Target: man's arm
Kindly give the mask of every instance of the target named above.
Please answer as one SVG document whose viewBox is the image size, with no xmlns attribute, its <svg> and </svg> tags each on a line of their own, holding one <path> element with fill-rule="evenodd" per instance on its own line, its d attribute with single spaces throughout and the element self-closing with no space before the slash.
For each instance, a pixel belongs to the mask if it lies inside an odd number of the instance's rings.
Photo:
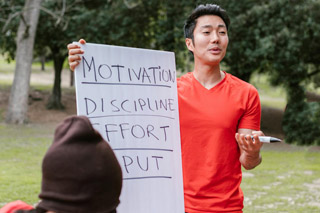
<svg viewBox="0 0 320 213">
<path fill-rule="evenodd" d="M 249 170 L 254 168 L 261 163 L 262 159 L 260 154 L 260 150 L 263 144 L 259 139 L 258 136 L 264 136 L 263 132 L 249 129 L 238 129 L 238 133 L 236 133 L 235 137 L 237 142 L 240 150 L 240 157 L 239 159 L 241 164 L 245 169 Z M 251 135 L 253 135 L 254 139 L 255 140 L 252 140 Z"/>
</svg>

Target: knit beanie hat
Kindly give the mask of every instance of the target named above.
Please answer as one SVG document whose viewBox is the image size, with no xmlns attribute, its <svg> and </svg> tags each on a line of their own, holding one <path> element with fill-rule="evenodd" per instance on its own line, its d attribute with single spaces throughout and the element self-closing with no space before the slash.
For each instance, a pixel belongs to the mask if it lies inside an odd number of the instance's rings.
<svg viewBox="0 0 320 213">
<path fill-rule="evenodd" d="M 44 209 L 60 213 L 86 213 L 90 212 L 95 213 L 109 213 L 116 209 L 120 202 L 119 198 L 122 186 L 122 171 L 113 151 L 109 145 L 92 126 L 88 118 L 84 116 L 71 116 L 64 120 L 57 128 L 55 132 L 54 141 L 44 157 L 42 165 L 42 187 L 39 196 L 42 200 L 38 206 Z"/>
</svg>

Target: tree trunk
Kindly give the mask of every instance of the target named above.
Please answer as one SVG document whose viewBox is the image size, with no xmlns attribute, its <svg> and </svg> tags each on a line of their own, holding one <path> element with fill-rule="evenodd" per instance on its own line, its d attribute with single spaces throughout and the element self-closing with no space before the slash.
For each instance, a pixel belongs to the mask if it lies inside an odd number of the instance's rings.
<svg viewBox="0 0 320 213">
<path fill-rule="evenodd" d="M 9 123 L 21 124 L 25 123 L 27 119 L 28 101 L 30 78 L 31 72 L 31 68 L 33 56 L 33 51 L 34 43 L 38 21 L 39 17 L 40 7 L 42 0 L 26 0 L 23 13 L 22 13 L 17 35 L 17 42 L 16 63 L 14 79 L 13 84 L 11 88 L 11 93 L 9 98 L 9 102 L 6 117 L 6 122 Z"/>
<path fill-rule="evenodd" d="M 44 53 L 42 53 L 40 57 L 41 65 L 41 71 L 45 71 L 45 65 L 46 57 Z"/>
<path fill-rule="evenodd" d="M 61 75 L 64 61 L 66 57 L 65 55 L 60 55 L 58 49 L 56 50 L 52 50 L 53 54 L 54 68 L 55 72 L 54 85 L 52 91 L 52 93 L 47 104 L 47 108 L 50 109 L 64 109 L 64 107 L 62 103 L 61 102 Z"/>
</svg>

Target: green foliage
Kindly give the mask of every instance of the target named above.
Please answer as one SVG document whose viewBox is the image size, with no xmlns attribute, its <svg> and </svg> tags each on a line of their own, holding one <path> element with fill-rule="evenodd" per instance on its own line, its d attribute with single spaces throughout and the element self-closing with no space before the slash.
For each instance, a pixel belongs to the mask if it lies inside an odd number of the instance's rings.
<svg viewBox="0 0 320 213">
<path fill-rule="evenodd" d="M 283 126 L 288 143 L 309 144 L 318 143 L 319 133 L 319 121 L 314 116 L 319 112 L 319 108 L 317 104 L 307 104 L 305 98 L 305 92 L 301 90 L 302 85 L 315 82 L 313 85 L 317 85 L 318 80 L 317 76 L 320 72 L 320 51 L 320 43 L 318 42 L 320 38 L 320 16 L 319 12 L 320 6 L 320 1 L 316 0 L 305 1 L 301 0 L 253 1 L 249 0 L 243 1 L 237 1 L 229 0 L 226 8 L 231 17 L 231 28 L 229 34 L 230 42 L 228 52 L 225 61 L 230 72 L 248 82 L 253 72 L 268 72 L 271 77 L 270 80 L 273 85 L 280 85 L 287 89 L 288 106 L 283 121 Z"/>
<path fill-rule="evenodd" d="M 319 49 L 320 45 L 316 40 L 320 39 L 320 28 L 317 23 L 320 17 L 315 9 L 319 8 L 320 2 L 312 1 L 308 4 L 302 4 L 306 1 L 292 1 L 289 5 L 288 1 L 283 0 L 267 5 L 266 10 L 269 12 L 266 12 L 267 16 L 270 21 L 270 26 L 266 29 L 265 34 L 272 39 L 273 47 L 268 50 L 270 52 L 266 55 L 266 59 L 271 62 L 269 67 L 272 69 L 273 78 L 272 80 L 274 84 L 280 84 L 287 85 L 299 83 L 304 81 L 310 77 L 308 71 L 308 64 L 313 64 L 319 67 L 319 54 L 313 48 Z M 271 28 L 271 23 L 274 23 Z"/>
<path fill-rule="evenodd" d="M 259 25 L 259 17 L 255 17 L 255 12 L 259 11 L 258 6 L 259 5 L 257 1 L 248 0 L 242 1 L 235 1 L 232 0 L 225 2 L 225 8 L 230 16 L 231 22 L 229 32 L 229 45 L 227 54 L 224 61 L 227 65 L 229 72 L 242 79 L 246 81 L 249 81 L 252 73 L 258 70 L 259 71 L 261 67 L 265 67 L 263 63 L 263 55 L 265 52 L 264 46 L 261 46 L 259 32 L 260 34 L 261 28 Z"/>
<path fill-rule="evenodd" d="M 24 5 L 24 1 L 22 0 L 18 0 L 4 1 L 2 0 L 0 3 L 0 31 L 1 29 L 0 38 L 0 53 L 4 55 L 5 53 L 7 61 L 10 62 L 14 57 L 16 48 L 16 44 L 15 39 L 17 35 L 17 31 L 19 23 L 19 19 L 21 14 L 22 9 Z"/>
<path fill-rule="evenodd" d="M 291 143 L 296 143 L 300 145 L 313 145 L 315 144 L 320 145 L 320 103 L 310 103 L 302 102 L 292 105 L 288 105 L 284 115 L 283 124 L 283 129 L 286 133 L 286 142 Z"/>
<path fill-rule="evenodd" d="M 295 126 L 298 118 L 306 113 L 317 114 L 317 108 L 306 103 L 304 91 L 299 97 L 294 94 L 297 85 L 312 84 L 314 88 L 320 86 L 320 41 L 320 0 L 257 0 L 223 0 L 217 0 L 209 3 L 217 3 L 227 10 L 231 20 L 231 25 L 228 33 L 230 41 L 227 54 L 223 62 L 227 71 L 248 82 L 254 72 L 269 73 L 271 83 L 286 88 L 289 106 L 283 124 L 288 138 L 296 138 L 297 143 L 302 144 L 312 139 L 304 140 L 305 134 L 298 138 L 293 135 L 296 130 Z M 56 72 L 61 72 L 62 65 L 67 55 L 66 45 L 73 41 L 78 41 L 81 37 L 85 38 L 88 42 L 172 51 L 176 54 L 177 68 L 183 72 L 189 70 L 191 56 L 186 49 L 183 34 L 183 28 L 184 20 L 198 4 L 205 4 L 209 1 L 199 0 L 165 1 L 161 0 L 100 1 L 74 0 L 58 1 L 44 0 L 37 33 L 36 46 L 37 54 L 42 54 L 44 49 L 50 48 L 51 56 L 55 61 Z M 18 24 L 19 16 L 12 15 L 22 9 L 23 0 L 2 1 L 0 12 L 0 27 L 6 30 L 0 35 L 1 51 L 9 53 L 8 58 L 13 58 L 15 50 L 15 34 Z M 308 117 L 308 123 L 307 127 L 319 124 Z M 13 17 L 10 22 L 4 22 L 9 17 Z M 59 84 L 59 78 L 56 84 Z"/>
<path fill-rule="evenodd" d="M 296 143 L 299 145 L 313 145 L 315 144 L 320 145 L 320 103 L 306 103 L 304 99 L 305 95 L 304 90 L 298 85 L 289 88 L 291 95 L 288 101 L 283 120 L 283 129 L 286 134 L 286 142 L 291 143 Z"/>
</svg>

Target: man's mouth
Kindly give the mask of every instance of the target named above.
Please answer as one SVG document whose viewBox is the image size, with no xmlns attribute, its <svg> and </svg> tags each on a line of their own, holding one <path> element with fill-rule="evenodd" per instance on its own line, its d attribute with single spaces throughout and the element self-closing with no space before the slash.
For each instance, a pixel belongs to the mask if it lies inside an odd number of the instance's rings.
<svg viewBox="0 0 320 213">
<path fill-rule="evenodd" d="M 221 52 L 222 50 L 218 47 L 212 47 L 214 48 L 210 48 L 209 51 L 214 54 L 217 54 Z"/>
</svg>

